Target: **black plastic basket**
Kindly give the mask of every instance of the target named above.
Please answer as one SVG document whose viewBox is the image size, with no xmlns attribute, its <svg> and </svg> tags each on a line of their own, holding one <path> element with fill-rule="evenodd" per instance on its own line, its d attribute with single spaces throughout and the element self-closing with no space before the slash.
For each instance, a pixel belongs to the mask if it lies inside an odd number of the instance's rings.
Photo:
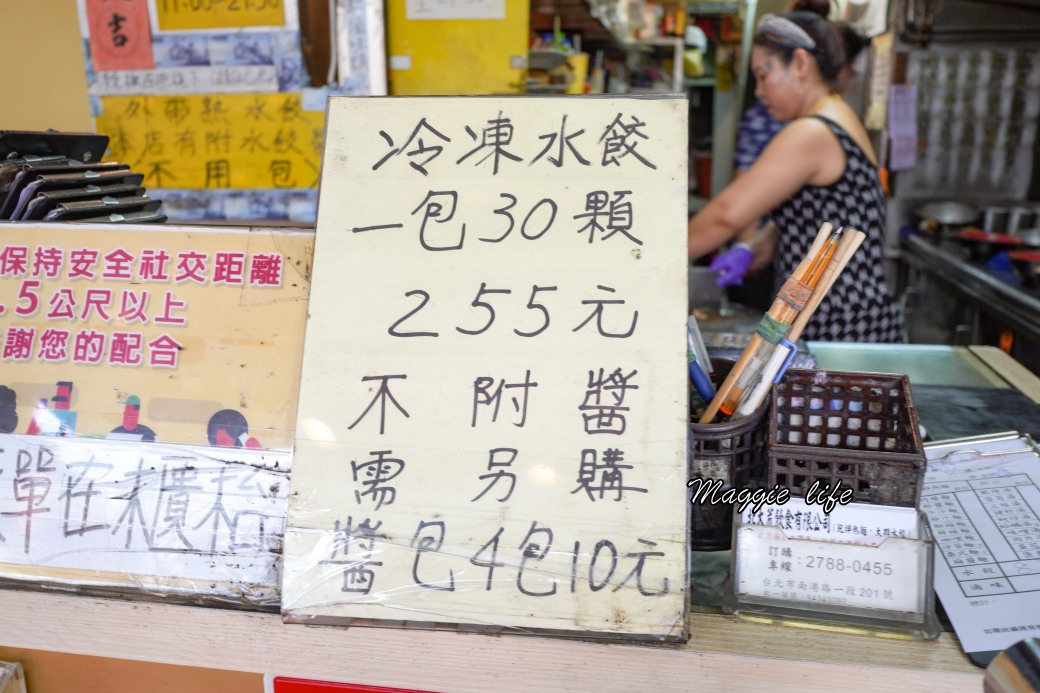
<svg viewBox="0 0 1040 693">
<path fill-rule="evenodd" d="M 920 437 L 918 416 L 914 408 L 908 379 L 905 375 L 804 370 L 790 370 L 772 390 L 769 432 L 767 486 L 784 485 L 796 496 L 803 496 L 815 482 L 832 488 L 838 480 L 844 488 L 852 488 L 854 501 L 916 508 L 920 498 L 925 468 L 925 458 Z"/>
<path fill-rule="evenodd" d="M 764 483 L 767 466 L 768 428 L 766 424 L 769 406 L 767 400 L 752 415 L 723 423 L 702 424 L 690 422 L 689 479 L 722 480 L 722 488 L 758 488 Z M 703 551 L 727 550 L 731 546 L 733 506 L 729 503 L 711 504 L 695 502 L 692 506 L 690 546 L 692 550 Z M 735 363 L 728 360 L 712 359 L 713 371 L 711 378 L 716 388 L 723 382 Z"/>
</svg>

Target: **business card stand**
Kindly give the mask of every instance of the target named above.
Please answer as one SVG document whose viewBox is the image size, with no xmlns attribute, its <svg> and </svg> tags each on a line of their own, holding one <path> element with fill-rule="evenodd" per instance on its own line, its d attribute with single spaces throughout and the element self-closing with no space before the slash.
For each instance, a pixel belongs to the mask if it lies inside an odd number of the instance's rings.
<svg viewBox="0 0 1040 693">
<path fill-rule="evenodd" d="M 0 693 L 26 693 L 24 670 L 19 662 L 12 662 L 0 661 Z"/>
<path fill-rule="evenodd" d="M 730 583 L 723 601 L 723 611 L 745 619 L 820 629 L 914 639 L 935 639 L 941 631 L 936 617 L 932 570 L 935 545 L 924 514 L 918 511 L 918 539 L 888 537 L 878 546 L 830 541 L 791 538 L 782 529 L 773 526 L 745 524 L 735 517 Z"/>
</svg>

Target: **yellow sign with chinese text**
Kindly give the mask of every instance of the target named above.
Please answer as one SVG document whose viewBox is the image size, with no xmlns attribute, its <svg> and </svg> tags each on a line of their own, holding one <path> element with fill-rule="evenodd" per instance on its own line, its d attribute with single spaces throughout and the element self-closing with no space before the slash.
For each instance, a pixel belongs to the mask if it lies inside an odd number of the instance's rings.
<svg viewBox="0 0 1040 693">
<path fill-rule="evenodd" d="M 266 26 L 283 26 L 285 22 L 284 0 L 156 0 L 156 13 L 160 30 L 189 30 L 235 28 Z"/>
<path fill-rule="evenodd" d="M 83 437 L 275 450 L 291 450 L 314 232 L 302 230 L 145 226 L 131 228 L 80 224 L 24 224 L 6 229 L 0 255 L 0 433 Z"/>
<path fill-rule="evenodd" d="M 199 189 L 309 188 L 317 185 L 323 139 L 324 111 L 304 111 L 300 93 L 101 97 L 102 113 L 96 119 L 97 131 L 110 137 L 108 158 L 127 163 L 136 171 L 144 174 L 146 187 Z"/>
</svg>

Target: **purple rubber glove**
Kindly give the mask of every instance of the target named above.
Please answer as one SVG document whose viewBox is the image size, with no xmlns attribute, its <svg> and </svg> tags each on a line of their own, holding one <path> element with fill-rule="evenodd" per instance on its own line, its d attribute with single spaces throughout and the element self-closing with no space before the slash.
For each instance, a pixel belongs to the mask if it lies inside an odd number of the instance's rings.
<svg viewBox="0 0 1040 693">
<path fill-rule="evenodd" d="M 723 288 L 735 285 L 741 285 L 753 259 L 753 255 L 748 245 L 739 243 L 730 249 L 719 253 L 718 252 L 708 268 L 716 274 L 715 280 L 718 287 Z"/>
</svg>

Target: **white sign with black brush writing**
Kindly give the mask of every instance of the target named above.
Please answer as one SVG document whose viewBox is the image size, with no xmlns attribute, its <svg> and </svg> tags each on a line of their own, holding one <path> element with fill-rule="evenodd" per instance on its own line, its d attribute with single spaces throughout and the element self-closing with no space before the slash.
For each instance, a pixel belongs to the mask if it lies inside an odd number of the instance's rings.
<svg viewBox="0 0 1040 693">
<path fill-rule="evenodd" d="M 582 632 L 662 639 L 684 638 L 686 617 L 688 380 L 686 354 L 686 100 L 676 98 L 601 98 L 573 97 L 459 97 L 330 99 L 312 286 L 305 345 L 283 584 L 283 608 L 287 621 L 349 623 L 358 619 Z"/>
</svg>

